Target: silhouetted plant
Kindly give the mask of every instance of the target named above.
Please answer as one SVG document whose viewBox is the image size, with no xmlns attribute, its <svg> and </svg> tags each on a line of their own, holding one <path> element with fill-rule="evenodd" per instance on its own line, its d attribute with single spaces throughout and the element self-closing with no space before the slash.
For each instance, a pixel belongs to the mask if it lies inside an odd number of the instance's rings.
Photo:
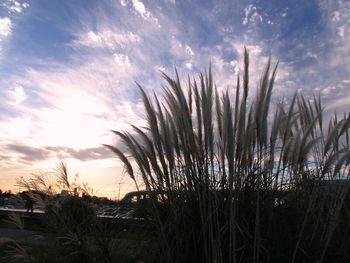
<svg viewBox="0 0 350 263">
<path fill-rule="evenodd" d="M 349 142 L 350 115 L 339 119 L 336 114 L 326 126 L 319 96 L 308 100 L 298 93 L 293 97 L 289 105 L 278 103 L 271 114 L 271 98 L 277 67 L 268 62 L 261 78 L 256 96 L 248 103 L 249 89 L 249 56 L 245 50 L 243 80 L 238 75 L 233 102 L 229 91 L 219 95 L 214 83 L 210 67 L 208 72 L 200 75 L 198 81 L 189 79 L 186 94 L 177 73 L 174 79 L 163 73 L 166 84 L 162 103 L 155 94 L 153 103 L 143 88 L 139 85 L 146 113 L 147 127 L 143 129 L 133 126 L 133 133 L 115 131 L 126 147 L 127 154 L 113 146 L 106 146 L 116 153 L 125 166 L 127 171 L 138 187 L 138 182 L 142 181 L 148 191 L 165 193 L 164 204 L 167 208 L 165 213 L 154 201 L 152 215 L 158 226 L 159 248 L 153 261 L 168 262 L 323 262 L 333 258 L 336 262 L 349 260 L 349 206 L 348 181 L 342 181 L 337 190 L 332 191 L 335 179 L 348 179 L 348 167 L 350 159 Z M 341 232 L 346 232 L 346 237 L 342 236 Z"/>
<path fill-rule="evenodd" d="M 55 169 L 34 174 L 28 179 L 22 178 L 16 183 L 27 190 L 26 195 L 33 200 L 39 208 L 45 212 L 42 220 L 46 230 L 56 235 L 58 240 L 56 249 L 61 252 L 57 261 L 70 262 L 89 262 L 91 253 L 88 249 L 88 236 L 93 233 L 96 222 L 96 215 L 95 211 L 89 202 L 77 196 L 71 196 L 72 193 L 77 194 L 80 192 L 87 194 L 92 194 L 91 189 L 85 184 L 79 185 L 76 180 L 77 176 L 76 174 L 73 179 L 70 178 L 67 165 L 61 160 Z M 59 190 L 65 190 L 68 196 L 58 196 Z"/>
<path fill-rule="evenodd" d="M 55 231 L 62 233 L 67 233 L 72 232 L 81 235 L 85 235 L 92 232 L 93 227 L 95 223 L 95 219 L 96 215 L 94 210 L 92 206 L 81 198 L 76 196 L 69 196 L 60 201 L 54 205 L 47 206 L 45 213 L 46 221 L 50 223 L 51 227 L 56 228 Z"/>
</svg>

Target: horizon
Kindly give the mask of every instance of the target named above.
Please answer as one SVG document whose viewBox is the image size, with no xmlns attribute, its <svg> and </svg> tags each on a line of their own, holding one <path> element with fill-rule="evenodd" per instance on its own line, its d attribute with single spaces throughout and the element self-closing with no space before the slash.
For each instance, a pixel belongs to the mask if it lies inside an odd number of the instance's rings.
<svg viewBox="0 0 350 263">
<path fill-rule="evenodd" d="M 146 124 L 141 98 L 136 83 L 140 83 L 147 92 L 161 92 L 163 82 L 160 71 L 173 76 L 176 67 L 181 78 L 184 82 L 187 75 L 196 76 L 211 64 L 215 81 L 220 91 L 228 90 L 234 91 L 235 79 L 242 70 L 244 46 L 249 50 L 251 63 L 250 70 L 252 77 L 249 88 L 254 92 L 269 56 L 273 63 L 279 62 L 273 98 L 277 101 L 283 99 L 287 102 L 295 92 L 301 92 L 308 98 L 318 93 L 329 114 L 335 111 L 340 115 L 347 111 L 350 98 L 350 1 L 277 1 L 201 1 L 197 2 L 169 0 L 157 1 L 126 0 L 116 1 L 86 1 L 4 0 L 0 5 L 0 91 L 3 99 L 0 105 L 1 146 L 0 163 L 0 185 L 2 190 L 16 191 L 15 180 L 39 172 L 54 169 L 59 159 L 66 161 L 71 179 L 78 173 L 80 182 L 86 182 L 96 191 L 96 195 L 114 198 L 134 189 L 133 184 L 124 173 L 122 163 L 103 144 L 118 145 L 119 141 L 110 130 L 130 130 L 130 123 L 139 127 Z"/>
</svg>

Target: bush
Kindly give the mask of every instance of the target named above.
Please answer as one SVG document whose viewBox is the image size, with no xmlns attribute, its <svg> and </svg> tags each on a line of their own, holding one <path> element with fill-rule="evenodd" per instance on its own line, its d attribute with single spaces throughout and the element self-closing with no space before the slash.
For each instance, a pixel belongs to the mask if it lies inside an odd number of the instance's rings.
<svg viewBox="0 0 350 263">
<path fill-rule="evenodd" d="M 61 201 L 57 203 L 52 202 L 47 204 L 45 213 L 46 219 L 44 220 L 51 229 L 57 232 L 62 233 L 74 233 L 80 235 L 84 235 L 92 232 L 95 222 L 96 216 L 95 212 L 93 208 L 90 204 L 79 197 L 74 196 L 70 196 Z"/>
<path fill-rule="evenodd" d="M 60 201 L 50 201 L 46 204 L 46 208 L 44 221 L 50 232 L 55 232 L 57 235 L 58 245 L 56 249 L 59 251 L 63 261 L 66 262 L 90 262 L 90 257 L 92 254 L 89 250 L 89 235 L 92 235 L 95 229 L 96 219 L 96 215 L 94 210 L 90 204 L 83 199 L 77 196 L 70 196 Z"/>
<path fill-rule="evenodd" d="M 61 202 L 61 205 L 59 215 L 68 227 L 69 231 L 75 233 L 86 234 L 92 232 L 95 221 L 95 212 L 92 206 L 81 198 L 79 197 L 73 196 L 65 199 Z"/>
</svg>

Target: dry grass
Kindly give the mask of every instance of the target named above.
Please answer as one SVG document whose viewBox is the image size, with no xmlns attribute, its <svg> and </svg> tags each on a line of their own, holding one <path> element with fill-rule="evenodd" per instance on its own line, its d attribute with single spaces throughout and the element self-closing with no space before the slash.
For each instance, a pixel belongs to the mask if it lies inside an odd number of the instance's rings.
<svg viewBox="0 0 350 263">
<path fill-rule="evenodd" d="M 325 183 L 337 179 L 347 179 L 350 158 L 349 143 L 350 116 L 345 115 L 340 119 L 335 115 L 328 124 L 323 121 L 323 109 L 319 96 L 307 101 L 302 95 L 295 95 L 290 104 L 279 103 L 271 113 L 271 99 L 277 67 L 268 62 L 261 78 L 257 95 L 248 104 L 249 90 L 249 55 L 245 50 L 243 83 L 237 78 L 236 93 L 231 95 L 229 90 L 223 94 L 219 94 L 214 84 L 210 68 L 196 80 L 189 79 L 186 93 L 182 87 L 177 72 L 174 79 L 163 74 L 166 84 L 162 101 L 155 94 L 153 101 L 139 85 L 145 109 L 148 125 L 144 130 L 133 126 L 134 133 L 115 131 L 127 147 L 128 157 L 119 149 L 109 146 L 125 165 L 129 174 L 136 184 L 141 180 L 147 190 L 166 192 L 167 197 L 163 204 L 154 203 L 153 215 L 157 222 L 159 247 L 156 258 L 161 262 L 327 262 L 332 258 L 339 260 L 350 260 L 349 213 L 348 183 L 343 183 L 335 192 L 333 187 L 325 187 Z"/>
</svg>

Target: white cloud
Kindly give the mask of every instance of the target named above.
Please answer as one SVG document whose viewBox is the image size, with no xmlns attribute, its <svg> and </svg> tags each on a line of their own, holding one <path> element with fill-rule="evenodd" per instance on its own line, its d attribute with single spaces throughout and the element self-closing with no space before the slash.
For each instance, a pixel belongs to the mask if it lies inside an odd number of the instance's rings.
<svg viewBox="0 0 350 263">
<path fill-rule="evenodd" d="M 329 86 L 327 87 L 323 89 L 322 88 L 321 94 L 325 96 L 328 96 L 336 90 L 336 87 L 334 86 Z"/>
<path fill-rule="evenodd" d="M 27 116 L 17 117 L 8 118 L 4 120 L 0 120 L 0 125 L 1 133 L 0 138 L 2 142 L 10 140 L 17 141 L 23 141 L 29 138 L 31 133 L 32 133 L 33 125 L 32 117 L 28 115 Z"/>
<path fill-rule="evenodd" d="M 334 11 L 332 17 L 332 21 L 336 22 L 340 20 L 340 17 L 341 15 L 339 11 Z"/>
<path fill-rule="evenodd" d="M 179 61 L 188 60 L 190 56 L 191 60 L 192 59 L 195 57 L 195 53 L 189 45 L 182 44 L 180 40 L 174 36 L 170 37 L 172 38 L 166 40 L 165 44 L 168 44 L 169 46 L 168 50 L 172 53 L 171 54 L 173 61 Z M 206 56 L 202 56 L 203 59 Z M 197 59 L 200 59 L 198 56 Z"/>
<path fill-rule="evenodd" d="M 7 9 L 9 13 L 15 13 L 19 14 L 20 13 L 25 9 L 29 7 L 29 4 L 27 2 L 23 2 L 15 0 L 3 0 L 2 6 L 3 6 Z"/>
<path fill-rule="evenodd" d="M 12 31 L 12 23 L 10 18 L 9 17 L 5 17 L 1 18 L 0 16 L 0 60 L 1 58 L 1 57 L 3 49 L 3 41 L 11 35 Z"/>
<path fill-rule="evenodd" d="M 192 70 L 193 66 L 192 63 L 188 62 L 186 64 L 185 62 L 185 67 L 190 70 Z"/>
<path fill-rule="evenodd" d="M 237 64 L 237 61 L 235 60 L 231 61 L 230 60 L 230 65 L 232 68 L 235 75 L 238 75 L 239 73 L 239 68 Z"/>
<path fill-rule="evenodd" d="M 84 32 L 79 32 L 74 43 L 77 47 L 88 47 L 83 50 L 77 49 L 73 55 L 74 61 L 81 61 L 80 65 L 63 65 L 56 67 L 49 65 L 36 70 L 29 70 L 26 79 L 27 83 L 23 83 L 24 87 L 33 87 L 35 94 L 46 105 L 41 108 L 29 108 L 28 103 L 23 103 L 22 110 L 29 119 L 13 121 L 21 131 L 17 138 L 37 145 L 66 146 L 74 148 L 83 148 L 112 141 L 107 135 L 109 129 L 126 130 L 129 122 L 138 126 L 143 119 L 141 107 L 138 101 L 133 100 L 134 89 L 131 93 L 129 85 L 133 85 L 135 79 L 139 82 L 140 70 L 149 78 L 147 74 L 159 76 L 155 70 L 153 74 L 148 71 L 158 67 L 163 71 L 177 65 L 181 71 L 196 69 L 204 70 L 212 58 L 213 71 L 216 83 L 221 86 L 235 85 L 234 74 L 239 73 L 239 67 L 242 63 L 243 44 L 239 46 L 230 41 L 239 52 L 239 57 L 234 61 L 224 60 L 220 51 L 204 50 L 194 45 L 191 39 L 181 39 L 180 26 L 172 20 L 168 21 L 166 16 L 160 15 L 164 32 L 169 32 L 165 37 L 143 20 L 152 20 L 152 12 L 141 1 L 133 0 L 119 2 L 134 14 L 133 21 L 146 26 L 127 30 L 136 30 L 140 35 L 123 30 L 123 25 L 116 25 L 110 20 L 96 19 L 96 27 L 85 28 Z M 252 72 L 258 71 L 260 77 L 261 70 L 265 65 L 266 57 L 263 53 L 264 47 L 259 44 L 252 44 L 248 46 L 250 52 Z M 169 54 L 170 59 L 165 61 L 156 54 Z M 248 15 L 249 21 L 259 20 L 254 13 Z M 142 61 L 148 61 L 149 69 L 137 68 L 143 66 Z M 141 80 L 142 85 L 157 89 L 156 85 L 149 85 Z M 256 82 L 252 79 L 251 86 L 254 91 Z M 8 129 L 9 133 L 15 126 L 12 126 Z M 19 97 L 17 101 L 25 101 Z M 148 38 L 141 39 L 141 35 Z M 22 122 L 24 127 L 18 126 Z M 197 48 L 192 50 L 191 46 Z"/>
<path fill-rule="evenodd" d="M 9 90 L 9 94 L 11 99 L 12 99 L 15 104 L 20 104 L 26 100 L 27 98 L 27 96 L 22 86 L 18 84 L 17 83 L 14 87 Z"/>
<path fill-rule="evenodd" d="M 130 4 L 130 0 L 121 0 L 120 2 L 123 7 L 127 7 L 127 6 L 131 5 L 136 12 L 145 20 L 152 22 L 158 27 L 160 27 L 159 21 L 158 20 L 151 12 L 147 10 L 143 2 L 139 0 L 131 0 L 131 2 Z"/>
<path fill-rule="evenodd" d="M 124 7 L 126 7 L 128 2 L 126 1 L 128 0 L 120 0 L 120 4 Z"/>
<path fill-rule="evenodd" d="M 186 53 L 190 55 L 191 56 L 195 55 L 194 54 L 194 53 L 191 48 L 191 47 L 187 45 L 185 49 Z"/>
<path fill-rule="evenodd" d="M 338 114 L 339 113 L 346 112 L 348 115 L 349 111 L 349 107 L 350 95 L 349 93 L 341 95 L 341 98 L 339 98 L 333 101 L 329 104 L 328 104 L 326 109 L 330 112 L 334 110 L 336 110 Z"/>
<path fill-rule="evenodd" d="M 28 8 L 30 6 L 26 2 L 22 3 L 18 1 L 14 0 L 6 0 L 2 2 L 0 1 L 0 8 L 4 6 L 6 11 L 7 9 L 8 16 L 4 17 L 0 17 L 0 60 L 2 55 L 3 47 L 3 41 L 9 37 L 12 33 L 12 29 L 13 25 L 12 20 L 13 13 L 17 13 L 15 14 L 21 13 L 24 8 Z"/>
<path fill-rule="evenodd" d="M 141 42 L 141 37 L 136 34 L 132 32 L 120 32 L 105 28 L 98 32 L 88 31 L 90 32 L 79 33 L 76 40 L 72 43 L 78 46 L 85 46 L 93 48 L 107 48 L 111 50 L 114 50 L 118 48 L 124 48 L 132 44 L 136 44 Z"/>
<path fill-rule="evenodd" d="M 104 143 L 111 143 L 113 135 L 108 131 L 112 129 L 129 129 L 128 123 L 139 124 L 143 120 L 140 115 L 141 109 L 138 101 L 131 100 L 128 88 L 134 76 L 132 66 L 125 66 L 117 65 L 114 58 L 96 57 L 94 61 L 90 59 L 81 65 L 71 66 L 59 66 L 38 70 L 31 69 L 21 81 L 26 86 L 36 87 L 33 91 L 38 99 L 42 102 L 41 106 L 30 107 L 30 103 L 13 105 L 16 112 L 26 117 L 18 117 L 0 121 L 0 130 L 8 124 L 7 133 L 0 134 L 0 141 L 13 138 L 22 143 L 38 146 L 62 146 L 77 149 L 83 149 L 89 147 L 96 147 Z M 13 100 L 22 101 L 26 98 L 22 93 L 22 87 L 13 90 Z M 120 63 L 127 63 L 128 58 L 119 54 Z M 21 128 L 17 135 L 10 135 L 10 130 Z"/>
<path fill-rule="evenodd" d="M 346 30 L 347 29 L 345 25 L 341 25 L 343 26 L 339 26 L 337 30 L 338 30 L 338 35 L 342 38 L 346 37 L 345 36 Z"/>
<path fill-rule="evenodd" d="M 331 68 L 340 67 L 338 68 L 349 69 L 350 45 L 349 47 L 350 39 L 350 6 L 344 2 L 344 3 L 339 2 L 337 7 L 329 6 L 324 10 L 326 19 L 328 19 L 329 27 L 334 35 L 334 37 L 328 40 L 333 46 L 330 50 L 331 54 L 330 54 L 328 62 L 328 66 Z"/>
<path fill-rule="evenodd" d="M 92 41 L 93 42 L 101 42 L 101 37 L 93 32 L 91 30 L 87 35 L 89 40 L 88 42 Z"/>
<path fill-rule="evenodd" d="M 235 39 L 226 39 L 226 40 L 238 54 L 238 57 L 234 60 L 229 62 L 223 61 L 219 61 L 213 60 L 213 67 L 217 63 L 222 65 L 223 71 L 227 71 L 226 77 L 229 81 L 223 79 L 223 83 L 227 83 L 232 82 L 232 73 L 241 75 L 243 71 L 244 48 L 248 49 L 249 57 L 249 68 L 250 78 L 249 82 L 251 87 L 250 92 L 255 93 L 257 85 L 259 85 L 261 75 L 266 67 L 266 64 L 269 58 L 269 55 L 265 54 L 268 49 L 262 42 L 258 43 L 252 39 L 247 39 L 245 46 L 243 42 Z M 292 72 L 292 68 L 287 64 L 282 61 L 279 61 L 274 90 L 274 97 L 280 97 L 287 96 L 294 93 L 294 82 L 289 81 L 290 77 L 290 72 Z M 273 55 L 271 55 L 272 66 L 275 66 L 275 63 L 279 60 Z"/>
<path fill-rule="evenodd" d="M 115 53 L 114 55 L 114 59 L 116 63 L 120 66 L 124 66 L 129 67 L 131 66 L 129 59 L 129 57 L 127 55 Z"/>
<path fill-rule="evenodd" d="M 12 28 L 12 23 L 10 18 L 8 17 L 2 17 L 4 18 L 0 18 L 0 40 L 5 38 L 9 36 L 11 34 Z"/>
<path fill-rule="evenodd" d="M 313 52 L 307 51 L 305 55 L 306 58 L 318 59 L 318 58 L 317 54 Z"/>
<path fill-rule="evenodd" d="M 231 41 L 231 44 L 234 49 L 239 55 L 239 56 L 243 58 L 244 50 L 244 48 L 246 48 L 251 56 L 253 55 L 254 57 L 259 56 L 261 55 L 264 48 L 263 48 L 262 44 L 250 43 L 252 44 L 243 44 L 242 42 L 236 41 Z M 263 59 L 266 60 L 266 57 Z M 251 40 L 250 42 L 252 42 Z"/>
<path fill-rule="evenodd" d="M 137 0 L 132 0 L 133 5 L 135 9 L 143 18 L 148 19 L 150 16 L 150 12 L 146 11 L 144 4 L 141 1 Z"/>
<path fill-rule="evenodd" d="M 255 23 L 259 21 L 261 22 L 263 21 L 262 16 L 258 13 L 257 9 L 254 5 L 250 4 L 244 9 L 245 16 L 244 14 L 244 18 L 242 24 L 245 25 L 249 23 Z"/>
<path fill-rule="evenodd" d="M 162 71 L 163 72 L 167 69 L 163 66 L 157 66 L 155 67 L 157 71 Z"/>
<path fill-rule="evenodd" d="M 18 13 L 22 12 L 22 6 L 19 2 L 15 1 L 12 1 L 12 5 L 10 6 L 10 10 L 14 12 Z"/>
</svg>

